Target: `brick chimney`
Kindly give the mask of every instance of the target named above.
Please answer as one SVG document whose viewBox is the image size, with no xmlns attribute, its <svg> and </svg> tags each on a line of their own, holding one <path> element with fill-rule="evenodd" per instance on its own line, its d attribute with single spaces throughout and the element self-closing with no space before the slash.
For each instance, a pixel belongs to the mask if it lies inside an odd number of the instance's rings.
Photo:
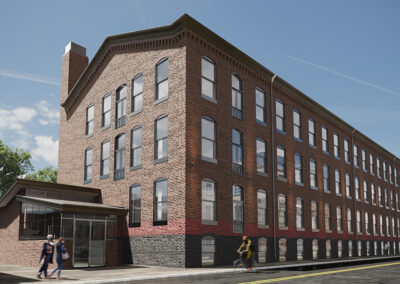
<svg viewBox="0 0 400 284">
<path fill-rule="evenodd" d="M 86 48 L 79 45 L 73 42 L 71 42 L 66 45 L 65 50 L 65 54 L 63 55 L 62 62 L 61 88 L 61 103 L 63 103 L 67 97 L 69 93 L 76 83 L 84 70 L 88 64 L 88 58 L 86 55 Z"/>
</svg>

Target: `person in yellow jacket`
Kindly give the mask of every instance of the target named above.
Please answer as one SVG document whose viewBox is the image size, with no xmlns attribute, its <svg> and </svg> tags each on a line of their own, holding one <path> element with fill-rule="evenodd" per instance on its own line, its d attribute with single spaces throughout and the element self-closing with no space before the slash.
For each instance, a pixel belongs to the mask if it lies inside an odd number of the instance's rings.
<svg viewBox="0 0 400 284">
<path fill-rule="evenodd" d="M 253 258 L 252 244 L 251 240 L 249 240 L 247 236 L 243 236 L 242 239 L 243 241 L 241 245 L 236 252 L 241 253 L 242 260 L 243 262 L 246 266 L 249 271 L 252 270 L 252 256 Z"/>
</svg>

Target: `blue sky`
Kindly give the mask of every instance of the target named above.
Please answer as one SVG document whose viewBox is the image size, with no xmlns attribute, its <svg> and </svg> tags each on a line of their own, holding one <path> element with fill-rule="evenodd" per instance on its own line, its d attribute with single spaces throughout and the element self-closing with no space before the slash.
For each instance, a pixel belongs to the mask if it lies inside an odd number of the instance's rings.
<svg viewBox="0 0 400 284">
<path fill-rule="evenodd" d="M 170 24 L 183 14 L 187 13 L 353 126 L 400 158 L 400 16 L 400 1 L 383 0 L 379 1 L 242 1 L 231 0 L 207 1 L 152 1 L 91 1 L 87 0 L 51 1 L 30 1 L 2 0 L 0 4 L 0 139 L 12 147 L 21 147 L 33 153 L 33 162 L 36 169 L 57 164 L 58 119 L 60 87 L 61 60 L 65 46 L 70 40 L 85 46 L 90 60 L 106 37 L 111 35 Z"/>
</svg>

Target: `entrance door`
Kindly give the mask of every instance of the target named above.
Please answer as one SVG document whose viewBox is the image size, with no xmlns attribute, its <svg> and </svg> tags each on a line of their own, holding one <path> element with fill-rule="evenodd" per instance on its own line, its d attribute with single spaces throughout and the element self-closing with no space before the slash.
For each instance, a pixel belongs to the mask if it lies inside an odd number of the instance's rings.
<svg viewBox="0 0 400 284">
<path fill-rule="evenodd" d="M 90 221 L 75 220 L 74 244 L 74 267 L 78 268 L 85 267 L 89 267 L 89 251 L 90 229 Z"/>
<path fill-rule="evenodd" d="M 91 267 L 100 266 L 104 266 L 105 252 L 105 222 L 91 221 L 91 229 L 90 252 L 90 258 L 89 263 Z"/>
</svg>

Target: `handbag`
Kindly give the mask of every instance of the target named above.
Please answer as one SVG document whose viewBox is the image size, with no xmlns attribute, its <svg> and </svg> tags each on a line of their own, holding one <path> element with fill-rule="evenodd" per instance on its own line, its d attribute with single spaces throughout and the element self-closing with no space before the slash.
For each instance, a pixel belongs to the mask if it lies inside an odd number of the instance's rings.
<svg viewBox="0 0 400 284">
<path fill-rule="evenodd" d="M 62 259 L 64 260 L 69 259 L 69 255 L 67 251 L 66 251 L 62 253 Z"/>
</svg>

